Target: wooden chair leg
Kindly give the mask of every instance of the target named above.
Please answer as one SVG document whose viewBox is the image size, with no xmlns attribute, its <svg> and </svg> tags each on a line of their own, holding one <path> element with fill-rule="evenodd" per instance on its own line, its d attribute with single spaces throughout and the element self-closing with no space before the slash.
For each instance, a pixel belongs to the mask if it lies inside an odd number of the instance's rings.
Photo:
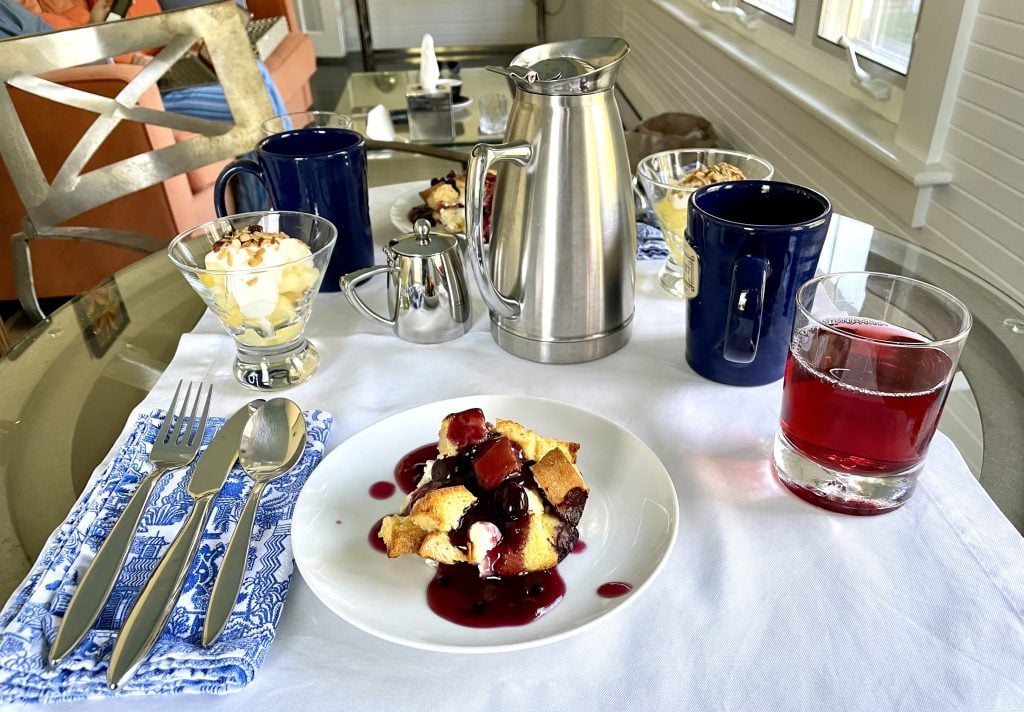
<svg viewBox="0 0 1024 712">
<path fill-rule="evenodd" d="M 11 345 L 11 340 L 7 333 L 5 325 L 2 319 L 0 319 L 0 357 L 4 356 L 10 351 Z"/>
</svg>

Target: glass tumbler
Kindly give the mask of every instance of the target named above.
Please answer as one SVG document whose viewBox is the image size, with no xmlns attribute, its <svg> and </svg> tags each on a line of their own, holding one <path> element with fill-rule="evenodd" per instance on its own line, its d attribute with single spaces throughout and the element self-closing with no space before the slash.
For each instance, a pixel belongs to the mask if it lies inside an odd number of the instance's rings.
<svg viewBox="0 0 1024 712">
<path fill-rule="evenodd" d="M 666 292 L 678 297 L 689 297 L 683 279 L 686 260 L 686 243 L 687 209 L 690 195 L 704 184 L 683 185 L 683 180 L 696 170 L 725 162 L 740 170 L 746 180 L 770 180 L 775 170 L 769 162 L 748 153 L 715 149 L 675 149 L 651 154 L 640 161 L 637 167 L 637 177 L 662 229 L 670 255 L 659 272 L 659 283 Z"/>
<path fill-rule="evenodd" d="M 510 106 L 510 99 L 506 94 L 493 93 L 484 95 L 478 98 L 479 128 L 479 133 L 483 135 L 504 135 L 508 123 Z"/>
<path fill-rule="evenodd" d="M 880 514 L 903 505 L 913 493 L 972 322 L 971 314 L 962 302 L 941 289 L 910 278 L 874 272 L 824 274 L 799 288 L 793 334 L 785 373 L 780 428 L 774 442 L 773 463 L 777 477 L 794 495 L 831 511 L 862 515 Z"/>
<path fill-rule="evenodd" d="M 352 127 L 352 118 L 346 115 L 327 111 L 301 111 L 275 116 L 264 121 L 261 125 L 264 135 L 270 135 L 296 129 L 309 128 L 336 128 L 347 129 Z"/>
<path fill-rule="evenodd" d="M 303 335 L 337 235 L 335 225 L 321 217 L 301 212 L 271 211 L 236 214 L 204 223 L 177 236 L 168 247 L 168 256 L 236 341 L 234 375 L 241 384 L 258 391 L 275 391 L 303 382 L 316 372 L 320 358 L 317 350 Z M 309 249 L 285 249 L 270 245 L 259 255 L 239 250 L 239 236 L 255 230 L 267 233 L 282 233 L 305 244 Z M 208 265 L 207 254 L 224 252 L 213 265 Z"/>
</svg>

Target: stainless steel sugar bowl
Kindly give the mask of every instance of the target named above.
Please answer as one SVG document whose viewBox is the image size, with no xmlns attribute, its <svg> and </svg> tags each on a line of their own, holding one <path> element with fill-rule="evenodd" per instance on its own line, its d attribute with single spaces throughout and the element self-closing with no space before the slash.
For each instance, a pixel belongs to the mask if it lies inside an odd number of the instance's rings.
<svg viewBox="0 0 1024 712">
<path fill-rule="evenodd" d="M 385 249 L 387 264 L 363 269 L 347 274 L 340 279 L 340 286 L 352 306 L 365 317 L 392 328 L 396 335 L 407 341 L 424 344 L 442 343 L 456 338 L 467 332 L 472 326 L 471 296 L 463 267 L 457 238 L 449 234 L 431 231 L 430 223 L 424 219 L 416 220 L 413 232 L 391 241 Z M 357 287 L 378 274 L 388 274 L 387 305 L 390 313 L 386 316 L 369 307 L 357 292 Z"/>
</svg>

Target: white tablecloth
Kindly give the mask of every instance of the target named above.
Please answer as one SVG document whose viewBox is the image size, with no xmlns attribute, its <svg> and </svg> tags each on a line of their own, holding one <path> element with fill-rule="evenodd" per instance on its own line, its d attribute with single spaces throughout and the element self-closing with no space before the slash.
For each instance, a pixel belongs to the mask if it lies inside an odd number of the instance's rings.
<svg viewBox="0 0 1024 712">
<path fill-rule="evenodd" d="M 325 408 L 336 417 L 330 448 L 380 419 L 419 404 L 471 394 L 524 394 L 551 398 L 590 409 L 635 433 L 658 455 L 672 476 L 680 502 L 681 523 L 676 546 L 662 575 L 627 610 L 568 640 L 522 651 L 489 655 L 458 655 L 415 650 L 369 636 L 329 612 L 296 574 L 275 644 L 254 683 L 240 693 L 223 697 L 139 698 L 72 706 L 79 710 L 408 710 L 723 709 L 756 710 L 1024 710 L 1024 541 L 977 483 L 949 439 L 936 436 L 919 489 L 904 508 L 884 516 L 859 518 L 827 513 L 788 495 L 773 478 L 768 460 L 779 409 L 782 382 L 759 388 L 732 388 L 704 380 L 687 368 L 683 356 L 683 303 L 658 291 L 655 263 L 639 265 L 633 338 L 624 350 L 596 362 L 570 366 L 541 365 L 514 358 L 492 343 L 486 311 L 478 300 L 472 333 L 446 345 L 413 346 L 357 315 L 340 294 L 320 295 L 308 333 L 322 354 L 321 371 L 310 381 L 286 393 L 304 408 Z M 202 378 L 215 382 L 214 410 L 226 415 L 254 396 L 233 381 L 230 368 L 235 347 L 208 313 L 193 332 L 183 337 L 174 361 L 140 408 L 165 407 L 179 378 Z M 370 195 L 377 243 L 397 235 L 386 215 L 391 202 L 417 185 L 378 188 Z"/>
</svg>

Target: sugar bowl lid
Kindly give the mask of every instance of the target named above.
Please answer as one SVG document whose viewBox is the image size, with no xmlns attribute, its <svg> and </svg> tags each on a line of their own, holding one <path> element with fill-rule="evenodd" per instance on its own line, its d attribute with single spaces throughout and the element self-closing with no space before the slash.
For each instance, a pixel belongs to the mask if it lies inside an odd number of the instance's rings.
<svg viewBox="0 0 1024 712">
<path fill-rule="evenodd" d="M 452 235 L 431 230 L 431 223 L 424 218 L 416 219 L 412 232 L 406 233 L 400 237 L 390 241 L 388 246 L 391 251 L 398 255 L 405 257 L 430 257 L 451 251 L 457 244 L 457 239 Z"/>
</svg>

